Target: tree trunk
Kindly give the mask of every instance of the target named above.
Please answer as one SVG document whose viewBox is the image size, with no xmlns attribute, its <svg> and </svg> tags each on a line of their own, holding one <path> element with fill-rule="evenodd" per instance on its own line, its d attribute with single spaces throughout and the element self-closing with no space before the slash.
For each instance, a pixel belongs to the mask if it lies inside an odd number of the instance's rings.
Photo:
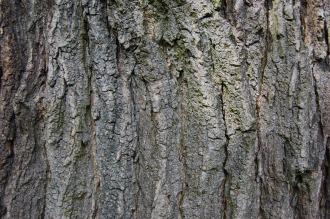
<svg viewBox="0 0 330 219">
<path fill-rule="evenodd" d="M 243 218 L 330 218 L 330 111 L 330 0 L 71 0 L 0 0 L 0 218 Z"/>
</svg>

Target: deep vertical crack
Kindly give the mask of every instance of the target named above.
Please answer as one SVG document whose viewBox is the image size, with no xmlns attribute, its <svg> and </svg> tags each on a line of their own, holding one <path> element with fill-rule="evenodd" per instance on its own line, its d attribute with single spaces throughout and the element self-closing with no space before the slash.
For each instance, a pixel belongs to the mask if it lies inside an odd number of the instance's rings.
<svg viewBox="0 0 330 219">
<path fill-rule="evenodd" d="M 330 180 L 329 175 L 330 168 L 329 166 L 330 158 L 328 137 L 324 136 L 323 125 L 321 108 L 319 94 L 317 87 L 317 82 L 316 78 L 314 74 L 314 68 L 315 64 L 313 64 L 312 69 L 312 73 L 313 85 L 315 97 L 316 109 L 316 113 L 318 117 L 318 123 L 320 133 L 322 138 L 322 142 L 325 146 L 325 150 L 324 159 L 321 167 L 322 171 L 322 175 L 321 192 L 322 192 L 320 201 L 319 206 L 319 207 L 321 211 L 323 210 L 324 218 L 328 218 L 330 215 L 330 210 L 329 189 L 328 184 Z"/>
<path fill-rule="evenodd" d="M 330 52 L 329 35 L 328 24 L 327 26 L 327 21 L 325 18 L 324 23 L 324 32 L 325 42 L 327 47 L 327 51 L 326 62 L 329 67 L 330 63 L 328 62 L 330 62 L 329 58 Z"/>
<path fill-rule="evenodd" d="M 223 213 L 223 218 L 226 218 L 230 216 L 227 216 L 228 198 L 226 193 L 227 189 L 226 185 L 227 186 L 229 178 L 229 174 L 227 170 L 226 171 L 226 166 L 228 158 L 228 147 L 230 138 L 228 134 L 228 130 L 226 121 L 226 117 L 224 105 L 224 89 L 225 85 L 224 82 L 222 82 L 221 87 L 221 92 L 220 96 L 221 102 L 221 108 L 223 123 L 224 121 L 225 135 L 226 141 L 224 146 L 224 150 L 225 156 L 222 166 L 223 171 L 224 175 L 224 179 L 223 183 L 222 194 L 223 208 L 224 206 Z"/>
<path fill-rule="evenodd" d="M 330 192 L 329 194 L 330 176 L 330 150 L 330 142 L 328 137 L 325 144 L 326 147 L 324 157 L 324 159 L 321 167 L 322 171 L 322 177 L 321 190 L 320 188 L 321 195 L 320 199 L 319 208 L 322 213 L 320 214 L 324 217 L 322 218 L 329 218 L 330 216 L 330 202 L 329 197 L 328 199 Z M 323 216 L 322 214 L 323 212 Z"/>
<path fill-rule="evenodd" d="M 187 175 L 186 171 L 188 167 L 187 164 L 186 155 L 187 147 L 186 149 L 185 138 L 185 134 L 186 126 L 185 117 L 187 114 L 186 110 L 185 112 L 184 101 L 184 97 L 187 85 L 187 81 L 184 78 L 184 72 L 180 70 L 178 80 L 177 78 L 178 83 L 178 87 L 180 87 L 181 91 L 179 95 L 180 99 L 180 110 L 178 114 L 181 114 L 180 118 L 183 120 L 179 121 L 181 125 L 179 148 L 180 152 L 179 153 L 179 158 L 182 163 L 183 169 L 182 190 L 180 193 L 179 201 L 178 206 L 179 204 L 179 214 L 181 217 L 183 219 L 185 218 L 184 209 L 183 207 L 185 195 L 185 190 L 187 189 L 187 185 L 186 181 Z"/>
<path fill-rule="evenodd" d="M 261 126 L 260 122 L 261 114 L 261 104 L 264 81 L 265 72 L 267 67 L 268 59 L 268 54 L 270 47 L 271 40 L 270 37 L 271 37 L 269 27 L 269 11 L 271 6 L 271 2 L 269 0 L 265 0 L 264 4 L 266 19 L 265 42 L 265 48 L 263 54 L 263 56 L 261 62 L 261 68 L 259 78 L 260 76 L 259 83 L 259 88 L 256 100 L 256 123 L 257 145 L 257 149 L 255 157 L 255 180 L 259 187 L 259 209 L 258 216 L 259 218 L 262 212 L 262 187 L 263 183 L 260 171 L 260 155 L 262 146 L 261 131 Z"/>
</svg>

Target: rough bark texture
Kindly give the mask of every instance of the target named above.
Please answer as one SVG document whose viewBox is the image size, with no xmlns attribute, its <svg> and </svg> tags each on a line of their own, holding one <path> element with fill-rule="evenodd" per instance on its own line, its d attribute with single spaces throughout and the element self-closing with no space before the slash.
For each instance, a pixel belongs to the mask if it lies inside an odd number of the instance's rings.
<svg viewBox="0 0 330 219">
<path fill-rule="evenodd" d="M 330 0 L 64 0 L 0 0 L 0 218 L 254 218 L 330 218 L 330 104 L 330 65 L 329 61 Z"/>
</svg>

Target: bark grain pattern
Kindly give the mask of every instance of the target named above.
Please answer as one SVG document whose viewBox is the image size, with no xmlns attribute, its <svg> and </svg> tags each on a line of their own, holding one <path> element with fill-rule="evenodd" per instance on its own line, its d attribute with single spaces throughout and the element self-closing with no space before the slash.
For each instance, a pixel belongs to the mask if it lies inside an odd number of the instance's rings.
<svg viewBox="0 0 330 219">
<path fill-rule="evenodd" d="M 330 31 L 330 0 L 107 0 L 0 0 L 0 218 L 276 218 L 330 218 Z"/>
</svg>

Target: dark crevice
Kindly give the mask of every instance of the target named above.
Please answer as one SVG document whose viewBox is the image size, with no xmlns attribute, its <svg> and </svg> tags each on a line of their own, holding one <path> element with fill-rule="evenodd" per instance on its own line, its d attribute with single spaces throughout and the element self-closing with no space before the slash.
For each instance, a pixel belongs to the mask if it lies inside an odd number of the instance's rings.
<svg viewBox="0 0 330 219">
<path fill-rule="evenodd" d="M 258 95 L 256 101 L 256 123 L 257 145 L 257 151 L 255 155 L 255 161 L 254 159 L 255 167 L 255 178 L 256 182 L 259 186 L 260 193 L 259 196 L 259 210 L 258 217 L 261 217 L 263 210 L 262 206 L 263 182 L 260 171 L 261 157 L 262 149 L 261 126 L 260 120 L 261 118 L 261 105 L 264 82 L 265 72 L 267 68 L 268 60 L 268 53 L 270 52 L 271 36 L 269 28 L 269 10 L 271 10 L 272 6 L 272 1 L 270 0 L 266 0 L 264 4 L 266 4 L 264 6 L 266 13 L 266 29 L 262 35 L 264 35 L 265 42 L 265 47 L 263 52 L 263 56 L 261 61 L 261 65 L 259 79 L 259 84 Z"/>
<path fill-rule="evenodd" d="M 324 33 L 325 41 L 327 46 L 327 50 L 326 63 L 329 67 L 330 65 L 329 61 L 330 62 L 329 58 L 330 52 L 329 36 L 329 32 L 326 19 L 324 21 Z"/>
<path fill-rule="evenodd" d="M 324 159 L 321 168 L 323 174 L 322 175 L 322 179 L 321 189 L 322 193 L 321 198 L 319 205 L 320 209 L 323 214 L 324 218 L 329 218 L 330 216 L 330 193 L 329 188 L 330 180 L 329 175 L 330 167 L 329 169 L 330 155 L 329 148 L 330 146 L 328 136 L 326 140 L 325 138 L 325 134 L 323 128 L 323 124 L 321 108 L 320 101 L 319 92 L 317 88 L 317 81 L 314 74 L 314 68 L 315 64 L 313 64 L 312 69 L 312 75 L 314 92 L 315 96 L 316 108 L 316 115 L 318 118 L 318 126 L 320 134 L 319 134 L 321 138 L 320 142 L 324 144 L 325 144 L 325 150 Z"/>
<path fill-rule="evenodd" d="M 220 16 L 227 20 L 229 23 L 233 24 L 234 20 L 234 14 L 233 16 L 234 10 L 234 5 L 233 0 L 223 0 L 216 4 L 215 5 L 216 0 L 214 0 L 214 3 L 213 3 L 215 7 L 214 10 L 218 12 Z"/>
<path fill-rule="evenodd" d="M 182 120 L 177 123 L 181 124 L 180 134 L 179 151 L 179 159 L 182 164 L 183 170 L 182 182 L 181 187 L 182 185 L 182 190 L 180 191 L 179 196 L 178 204 L 179 214 L 183 219 L 185 218 L 184 207 L 183 208 L 184 203 L 185 193 L 188 188 L 188 186 L 186 181 L 187 177 L 188 179 L 186 170 L 188 169 L 187 160 L 187 146 L 185 141 L 186 125 L 187 118 L 184 116 L 186 116 L 188 112 L 186 111 L 185 102 L 185 98 L 187 86 L 187 82 L 185 78 L 184 72 L 185 71 L 181 70 L 177 79 L 180 90 L 179 94 L 180 102 L 178 113 L 180 119 Z"/>
<path fill-rule="evenodd" d="M 127 162 L 131 162 L 132 167 L 133 166 L 134 172 L 139 172 L 135 170 L 138 168 L 133 165 L 135 164 L 139 162 L 140 142 L 139 136 L 140 125 L 138 112 L 139 112 L 137 101 L 137 97 L 138 93 L 133 90 L 137 87 L 137 81 L 138 77 L 135 74 L 136 63 L 135 63 L 131 73 L 129 76 L 128 81 L 129 85 L 128 89 L 129 89 L 131 104 L 131 120 L 132 124 L 136 124 L 135 126 L 136 138 L 135 145 L 131 148 L 128 151 L 130 158 L 131 159 Z M 134 206 L 135 207 L 131 209 L 131 216 L 134 217 L 138 208 L 138 202 L 136 202 Z M 137 186 L 139 190 L 141 188 L 140 183 L 137 176 L 137 180 L 133 181 Z"/>
<path fill-rule="evenodd" d="M 310 194 L 310 186 L 308 182 L 312 173 L 309 169 L 304 171 L 296 171 L 293 184 L 292 187 L 292 194 L 293 194 L 291 202 L 291 206 L 293 207 L 294 213 L 294 218 L 301 218 L 301 219 L 305 218 L 308 214 L 306 207 L 305 207 L 310 200 L 308 194 Z"/>
<path fill-rule="evenodd" d="M 168 4 L 166 0 L 149 0 L 149 4 L 154 7 L 159 15 L 166 16 L 169 12 L 169 8 Z"/>
<path fill-rule="evenodd" d="M 201 17 L 200 20 L 207 19 L 208 18 L 212 18 L 213 16 L 213 14 L 211 13 L 207 13 Z"/>
<path fill-rule="evenodd" d="M 45 215 L 47 204 L 46 200 L 47 198 L 47 188 L 49 184 L 51 177 L 51 172 L 49 160 L 47 152 L 47 149 L 45 143 L 43 146 L 43 154 L 46 166 L 45 172 L 46 182 L 44 184 L 44 197 L 43 197 L 45 201 L 44 201 L 42 210 L 41 214 L 41 218 L 45 218 L 46 215 Z"/>
<path fill-rule="evenodd" d="M 224 94 L 224 90 L 225 86 L 224 82 L 222 82 L 221 87 L 221 92 L 220 96 L 221 100 L 221 106 L 222 118 L 224 123 L 225 131 L 225 135 L 226 141 L 224 146 L 224 150 L 225 156 L 222 166 L 222 169 L 224 174 L 224 178 L 222 186 L 222 191 L 223 211 L 223 218 L 231 218 L 231 216 L 229 215 L 227 215 L 229 197 L 228 190 L 229 179 L 230 177 L 229 173 L 226 168 L 226 166 L 229 154 L 228 153 L 228 148 L 230 137 L 228 134 L 228 130 L 227 126 L 226 119 L 224 104 L 224 97 L 223 99 Z"/>
<path fill-rule="evenodd" d="M 185 217 L 183 206 L 184 202 L 185 193 L 184 189 L 185 191 L 185 187 L 183 187 L 182 191 L 179 192 L 179 204 L 178 202 L 179 210 L 179 214 L 182 219 L 186 218 Z"/>
<path fill-rule="evenodd" d="M 265 42 L 265 47 L 263 52 L 263 56 L 261 62 L 261 68 L 260 73 L 261 73 L 259 81 L 259 87 L 258 98 L 261 96 L 262 88 L 264 82 L 264 78 L 265 72 L 267 66 L 268 60 L 268 54 L 270 49 L 271 37 L 270 31 L 269 28 L 269 12 L 270 8 L 269 1 L 267 0 L 265 1 L 266 19 L 266 30 L 264 30 L 264 33 L 266 34 L 261 34 L 261 36 L 264 36 Z M 257 111 L 258 113 L 258 108 Z M 258 103 L 257 104 L 258 106 Z"/>
<path fill-rule="evenodd" d="M 3 148 L 2 149 L 0 145 L 0 153 L 0 185 L 0 217 L 5 216 L 7 212 L 7 208 L 3 205 L 4 190 L 8 184 L 8 180 L 10 177 L 13 167 L 13 165 L 15 157 L 14 149 L 16 136 L 16 118 L 14 113 L 12 113 L 12 115 L 9 121 L 10 128 L 9 129 L 8 137 L 3 146 Z"/>
<path fill-rule="evenodd" d="M 302 41 L 306 40 L 305 39 L 305 33 L 306 25 L 307 25 L 305 21 L 305 17 L 307 16 L 307 9 L 308 5 L 307 4 L 307 0 L 301 0 L 300 3 L 300 19 L 301 25 Z"/>
<path fill-rule="evenodd" d="M 223 17 L 227 19 L 228 18 L 227 7 L 227 0 L 224 0 L 220 8 L 223 14 Z"/>
<path fill-rule="evenodd" d="M 134 88 L 137 88 L 138 86 L 137 80 L 139 79 L 137 75 L 135 74 L 137 63 L 136 65 L 137 62 L 135 61 L 133 69 L 131 73 L 130 80 L 130 89 L 131 99 L 133 104 L 132 105 L 133 116 L 132 120 L 135 120 L 136 124 L 136 131 L 137 135 L 136 144 L 136 148 L 133 150 L 132 155 L 133 162 L 136 163 L 139 161 L 139 155 L 140 137 L 139 133 L 140 127 L 139 117 L 138 114 L 139 110 L 137 106 L 138 106 L 137 101 L 137 94 L 138 93 L 134 92 Z"/>
<path fill-rule="evenodd" d="M 323 178 L 321 186 L 321 191 L 323 192 L 321 198 L 319 206 L 321 211 L 324 215 L 323 214 L 324 218 L 329 218 L 330 214 L 329 208 L 330 206 L 330 202 L 329 197 L 330 199 L 329 188 L 329 160 L 330 156 L 329 151 L 329 142 L 327 141 L 325 145 L 325 152 L 322 167 Z M 316 107 L 316 114 L 318 118 L 319 125 L 319 129 L 322 140 L 321 141 L 323 144 L 324 140 L 328 140 L 329 139 L 324 139 L 323 125 L 321 109 L 319 94 L 317 87 L 317 81 L 314 74 L 314 69 L 315 63 L 312 67 L 312 71 L 313 83 L 315 97 Z"/>
<path fill-rule="evenodd" d="M 82 14 L 81 13 L 82 18 L 81 29 L 80 36 L 81 34 L 82 52 L 82 61 L 86 72 L 90 71 L 89 70 L 89 67 L 87 63 L 88 54 L 89 50 L 89 36 L 88 31 L 89 33 L 89 27 L 88 20 L 86 15 L 83 15 L 83 12 L 81 12 Z M 83 10 L 82 8 L 81 10 Z"/>
<path fill-rule="evenodd" d="M 322 176 L 321 192 L 320 203 L 320 207 L 319 207 L 321 212 L 322 218 L 330 218 L 330 171 L 330 141 L 329 136 L 326 141 L 326 148 L 324 156 L 324 159 L 321 167 L 322 171 Z"/>
<path fill-rule="evenodd" d="M 1 90 L 2 84 L 2 80 L 3 72 L 2 67 L 0 64 L 0 92 Z"/>
<path fill-rule="evenodd" d="M 316 111 L 318 118 L 319 116 L 319 123 L 321 132 L 322 130 L 322 135 L 324 134 L 323 131 L 323 126 L 322 119 L 321 108 L 319 94 L 317 87 L 317 81 L 314 74 L 314 68 L 315 64 L 313 64 L 312 69 L 312 73 L 313 85 L 315 97 L 316 107 Z"/>
<path fill-rule="evenodd" d="M 136 64 L 135 64 L 131 73 L 128 80 L 129 82 L 129 90 L 131 99 L 132 115 L 132 121 L 133 125 L 135 123 L 137 124 L 136 128 L 136 132 L 138 132 L 139 128 L 139 121 L 137 121 L 138 115 L 138 109 L 137 107 L 138 105 L 136 101 L 137 98 L 136 97 L 137 92 L 134 92 L 134 88 L 138 87 L 137 86 L 137 82 L 136 84 L 137 77 L 135 74 L 135 72 Z M 138 159 L 138 148 L 135 148 L 132 152 L 131 157 L 132 155 L 133 162 L 137 157 Z M 137 146 L 139 146 L 138 142 L 137 141 Z M 139 138 L 139 135 L 136 137 Z"/>
</svg>

